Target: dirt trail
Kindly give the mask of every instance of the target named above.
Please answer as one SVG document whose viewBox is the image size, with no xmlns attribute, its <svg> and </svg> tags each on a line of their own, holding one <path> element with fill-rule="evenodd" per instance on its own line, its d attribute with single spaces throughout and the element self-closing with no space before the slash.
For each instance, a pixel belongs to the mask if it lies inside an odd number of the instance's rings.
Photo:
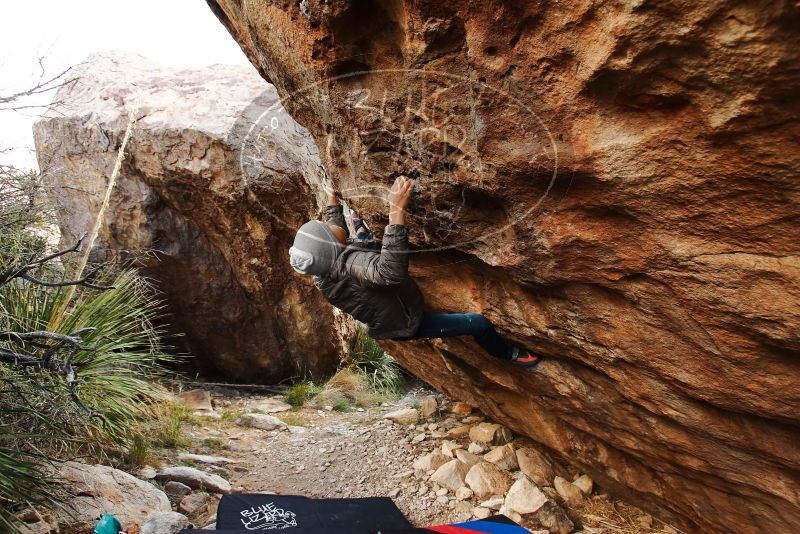
<svg viewBox="0 0 800 534">
<path fill-rule="evenodd" d="M 470 443 L 467 436 L 453 437 L 451 431 L 466 424 L 476 424 L 484 419 L 481 414 L 457 415 L 450 412 L 451 402 L 442 395 L 419 385 L 410 390 L 399 400 L 373 407 L 344 412 L 308 405 L 301 408 L 274 412 L 269 405 L 282 404 L 281 398 L 267 395 L 243 395 L 233 390 L 213 390 L 215 417 L 200 417 L 184 431 L 191 440 L 189 452 L 226 458 L 231 462 L 221 465 L 194 463 L 195 467 L 218 474 L 229 480 L 236 491 L 251 493 L 270 493 L 316 497 L 347 497 L 390 496 L 415 527 L 470 520 L 482 500 L 474 497 L 461 500 L 429 480 L 429 473 L 414 473 L 414 461 L 433 450 L 440 451 L 444 439 L 457 440 L 465 449 Z M 632 534 L 677 532 L 633 507 L 610 499 L 605 495 L 593 495 L 584 506 L 572 508 L 557 497 L 553 488 L 543 488 L 554 500 L 558 500 L 575 523 L 575 532 Z M 386 413 L 400 408 L 419 407 L 420 400 L 435 395 L 440 409 L 435 415 L 414 425 L 399 425 L 383 418 Z M 270 413 L 288 424 L 288 430 L 264 430 L 243 425 L 240 416 L 249 412 Z M 212 505 L 202 517 L 194 517 L 195 524 L 203 525 L 214 521 L 213 513 L 216 507 Z M 523 523 L 535 532 L 547 533 L 540 525 Z M 514 443 L 519 447 L 532 445 L 528 440 L 517 438 Z M 193 464 L 174 455 L 168 462 Z M 577 476 L 578 472 L 570 470 L 569 476 Z"/>
<path fill-rule="evenodd" d="M 190 431 L 193 452 L 223 456 L 235 462 L 224 467 L 202 466 L 224 476 L 235 486 L 252 493 L 267 492 L 303 495 L 314 497 L 358 497 L 395 495 L 394 500 L 413 524 L 430 524 L 469 519 L 473 506 L 466 504 L 458 512 L 448 504 L 437 501 L 431 490 L 419 495 L 420 482 L 413 476 L 412 465 L 417 457 L 439 447 L 442 439 L 430 439 L 431 430 L 396 425 L 382 418 L 390 410 L 413 405 L 415 400 L 434 393 L 417 387 L 397 402 L 350 412 L 340 412 L 308 407 L 271 414 L 287 421 L 291 425 L 289 431 L 267 431 L 239 425 L 234 418 L 236 414 L 247 411 L 266 397 L 216 398 L 217 411 L 226 415 L 220 420 L 205 418 L 202 426 L 195 425 Z M 427 439 L 412 445 L 412 437 L 424 434 Z"/>
</svg>

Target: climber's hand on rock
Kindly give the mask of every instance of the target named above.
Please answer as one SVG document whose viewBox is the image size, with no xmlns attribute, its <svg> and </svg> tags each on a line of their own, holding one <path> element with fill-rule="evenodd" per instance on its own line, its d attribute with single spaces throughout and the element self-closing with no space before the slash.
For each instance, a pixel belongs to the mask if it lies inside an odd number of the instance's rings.
<svg viewBox="0 0 800 534">
<path fill-rule="evenodd" d="M 389 224 L 405 224 L 405 213 L 415 186 L 415 180 L 400 175 L 395 181 L 388 194 L 389 210 Z"/>
</svg>

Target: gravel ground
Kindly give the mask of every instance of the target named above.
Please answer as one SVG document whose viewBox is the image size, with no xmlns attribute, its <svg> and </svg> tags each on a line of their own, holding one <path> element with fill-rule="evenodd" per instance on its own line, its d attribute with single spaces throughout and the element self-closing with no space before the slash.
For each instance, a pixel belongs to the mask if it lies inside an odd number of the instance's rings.
<svg viewBox="0 0 800 534">
<path fill-rule="evenodd" d="M 473 504 L 437 498 L 434 490 L 413 475 L 412 464 L 416 458 L 440 446 L 442 439 L 433 439 L 427 426 L 433 424 L 435 428 L 453 427 L 462 424 L 455 416 L 435 417 L 424 425 L 400 426 L 383 419 L 384 414 L 395 409 L 411 406 L 415 400 L 434 393 L 421 388 L 415 388 L 397 402 L 377 407 L 344 413 L 309 407 L 273 414 L 295 425 L 288 431 L 267 431 L 241 426 L 229 417 L 222 420 L 204 419 L 204 425 L 194 425 L 190 434 L 195 452 L 222 455 L 236 462 L 224 467 L 208 467 L 248 493 L 270 492 L 287 495 L 303 495 L 311 497 L 347 497 L 390 496 L 414 525 L 441 524 L 470 518 Z M 217 399 L 218 412 L 231 414 L 246 411 L 247 404 L 257 403 L 262 397 Z M 425 434 L 425 440 L 412 444 L 412 438 Z M 421 484 L 425 489 L 420 493 Z"/>
<path fill-rule="evenodd" d="M 225 457 L 231 461 L 226 465 L 195 465 L 201 469 L 219 474 L 231 482 L 236 492 L 269 493 L 315 497 L 351 497 L 390 496 L 414 526 L 436 525 L 469 520 L 480 501 L 475 498 L 460 500 L 413 470 L 414 460 L 440 447 L 444 439 L 454 439 L 466 447 L 470 441 L 466 436 L 455 438 L 446 436 L 449 430 L 484 420 L 480 414 L 457 415 L 450 412 L 451 402 L 442 395 L 422 386 L 413 387 L 398 401 L 344 413 L 308 405 L 302 408 L 270 413 L 289 424 L 288 430 L 263 430 L 243 425 L 238 418 L 243 413 L 252 412 L 265 402 L 281 402 L 281 397 L 261 395 L 243 395 L 231 389 L 213 389 L 215 417 L 200 417 L 184 431 L 192 441 L 188 452 Z M 575 532 L 616 534 L 674 533 L 678 532 L 630 505 L 596 492 L 577 510 L 561 501 L 569 516 L 576 524 Z M 419 407 L 422 400 L 433 395 L 441 409 L 432 416 L 413 425 L 399 425 L 383 418 L 386 413 L 402 408 Z M 203 525 L 213 520 L 216 507 L 212 505 L 202 517 L 191 517 L 195 524 Z M 165 460 L 170 464 L 180 464 L 176 452 L 171 452 Z M 519 437 L 515 442 L 518 446 L 536 446 Z M 568 469 L 564 476 L 578 476 L 576 471 Z M 522 522 L 534 532 L 537 526 L 528 523 Z M 543 488 L 554 498 L 555 490 Z"/>
</svg>

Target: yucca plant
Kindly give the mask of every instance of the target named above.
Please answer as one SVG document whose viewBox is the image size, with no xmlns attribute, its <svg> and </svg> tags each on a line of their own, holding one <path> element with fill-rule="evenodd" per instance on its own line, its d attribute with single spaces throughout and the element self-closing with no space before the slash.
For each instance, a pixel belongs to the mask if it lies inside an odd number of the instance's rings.
<svg viewBox="0 0 800 534">
<path fill-rule="evenodd" d="M 145 280 L 128 270 L 103 281 L 96 270 L 84 271 L 125 155 L 125 146 L 131 136 L 135 119 L 131 116 L 102 205 L 75 269 L 64 261 L 79 251 L 81 240 L 72 249 L 50 251 L 45 237 L 54 219 L 48 194 L 37 171 L 22 171 L 0 163 L 0 532 L 16 532 L 18 524 L 13 513 L 15 505 L 43 502 L 52 496 L 50 460 L 70 454 L 105 454 L 107 449 L 137 442 L 134 425 L 146 416 L 155 402 L 165 394 L 153 381 L 163 371 L 158 329 L 153 324 L 162 307 Z M 48 92 L 72 81 L 63 79 L 66 71 L 29 89 L 3 99 L 3 110 L 13 110 L 17 98 Z M 139 439 L 137 457 L 147 455 Z M 112 286 L 101 290 L 97 286 L 105 284 Z"/>
<path fill-rule="evenodd" d="M 43 460 L 19 450 L 8 449 L 0 447 L 0 532 L 17 532 L 18 522 L 9 508 L 10 504 L 23 502 L 34 505 L 45 502 L 53 497 L 52 490 L 53 482 L 41 467 Z M 10 438 L 19 439 L 19 436 L 12 436 L 2 435 L 0 439 L 6 440 Z"/>
<path fill-rule="evenodd" d="M 362 371 L 373 388 L 380 393 L 389 394 L 397 394 L 405 384 L 405 378 L 402 370 L 391 355 L 385 352 L 379 344 L 360 329 L 356 336 L 353 348 L 348 356 L 347 363 Z"/>
<path fill-rule="evenodd" d="M 144 416 L 154 400 L 163 398 L 165 393 L 155 380 L 163 370 L 162 363 L 170 359 L 161 351 L 159 338 L 160 330 L 152 323 L 161 311 L 161 305 L 145 280 L 131 271 L 124 271 L 113 280 L 112 288 L 102 291 L 83 289 L 62 320 L 56 333 L 67 335 L 81 331 L 82 349 L 75 353 L 73 361 L 79 382 L 74 391 L 70 391 L 62 376 L 47 370 L 24 369 L 9 365 L 0 366 L 0 377 L 37 388 L 47 388 L 48 394 L 37 397 L 41 413 L 58 412 L 72 435 L 87 435 L 87 442 L 98 444 L 108 440 L 114 443 L 123 443 L 132 424 Z M 53 292 L 35 284 L 10 284 L 0 288 L 0 331 L 21 333 L 44 330 L 65 292 L 62 287 Z M 81 405 L 70 401 L 77 400 L 93 413 L 82 413 Z"/>
<path fill-rule="evenodd" d="M 105 290 L 82 289 L 67 310 L 56 333 L 65 335 L 80 331 L 81 349 L 75 353 L 72 363 L 77 374 L 77 386 L 71 389 L 63 375 L 48 369 L 28 368 L 7 364 L 0 365 L 0 448 L 0 494 L 0 504 L 37 502 L 48 499 L 48 479 L 40 467 L 50 458 L 77 454 L 90 456 L 96 460 L 131 443 L 131 432 L 140 421 L 149 417 L 155 403 L 165 397 L 165 390 L 157 384 L 157 379 L 163 371 L 162 363 L 171 359 L 162 353 L 159 339 L 160 329 L 153 324 L 163 307 L 145 280 L 131 271 L 124 271 L 111 281 L 112 288 Z M 61 288 L 53 289 L 30 283 L 10 283 L 0 288 L 0 331 L 25 333 L 45 329 L 66 292 Z M 7 506 L 0 506 L 0 531 L 12 531 L 13 518 Z M 22 346 L 30 352 L 42 349 Z M 5 484 L 3 480 L 19 482 Z"/>
</svg>

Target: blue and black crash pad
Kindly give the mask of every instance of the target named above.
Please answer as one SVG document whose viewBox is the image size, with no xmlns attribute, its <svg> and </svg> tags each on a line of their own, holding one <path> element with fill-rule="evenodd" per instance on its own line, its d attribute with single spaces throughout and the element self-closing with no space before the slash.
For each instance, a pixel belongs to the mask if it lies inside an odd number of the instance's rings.
<svg viewBox="0 0 800 534">
<path fill-rule="evenodd" d="M 422 528 L 402 529 L 379 529 L 376 534 L 429 534 L 433 533 L 446 534 L 529 534 L 529 531 L 516 523 L 507 517 L 502 515 L 498 515 L 482 520 L 477 520 L 447 525 L 434 526 Z"/>
<path fill-rule="evenodd" d="M 218 507 L 216 526 L 218 530 L 244 530 L 248 531 L 282 529 L 326 529 L 325 532 L 334 533 L 333 529 L 350 529 L 337 534 L 357 533 L 364 534 L 371 530 L 388 529 L 400 530 L 412 527 L 408 521 L 390 498 L 386 497 L 327 499 L 315 499 L 299 496 L 256 494 L 223 495 Z M 291 534 L 303 534 L 298 530 Z"/>
<path fill-rule="evenodd" d="M 222 534 L 245 534 L 257 531 L 287 530 L 286 534 L 525 534 L 529 532 L 505 516 L 501 515 L 482 520 L 420 528 L 413 528 L 391 499 L 384 497 L 325 499 L 314 499 L 301 496 L 294 496 L 259 494 L 223 495 L 218 507 L 216 531 L 184 529 L 180 534 L 205 534 L 213 531 Z"/>
</svg>

